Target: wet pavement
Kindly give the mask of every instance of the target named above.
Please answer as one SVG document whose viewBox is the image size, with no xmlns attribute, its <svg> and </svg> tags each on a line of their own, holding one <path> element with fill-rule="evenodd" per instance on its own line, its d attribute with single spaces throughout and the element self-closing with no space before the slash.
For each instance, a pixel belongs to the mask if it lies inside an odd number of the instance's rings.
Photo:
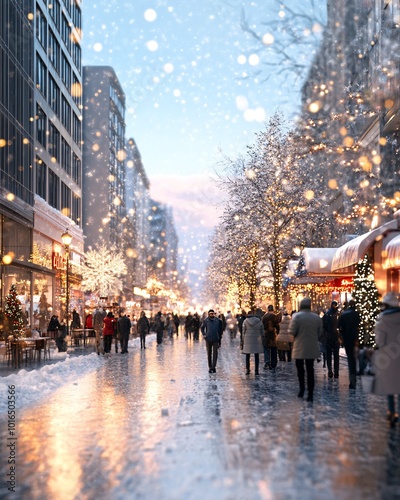
<svg viewBox="0 0 400 500">
<path fill-rule="evenodd" d="M 259 377 L 245 375 L 244 359 L 239 350 L 239 341 L 225 333 L 215 375 L 208 373 L 204 341 L 187 340 L 181 335 L 158 346 L 151 340 L 146 350 L 131 346 L 128 355 L 114 354 L 90 372 L 62 386 L 46 399 L 17 411 L 16 493 L 9 493 L 6 482 L 8 472 L 7 423 L 4 414 L 0 417 L 1 498 L 42 499 L 252 499 L 400 499 L 400 428 L 389 429 L 386 420 L 386 399 L 349 389 L 345 360 L 341 360 L 340 380 L 327 379 L 327 370 L 316 364 L 316 387 L 313 404 L 297 398 L 298 389 L 294 363 L 280 362 L 275 372 L 261 370 Z"/>
</svg>

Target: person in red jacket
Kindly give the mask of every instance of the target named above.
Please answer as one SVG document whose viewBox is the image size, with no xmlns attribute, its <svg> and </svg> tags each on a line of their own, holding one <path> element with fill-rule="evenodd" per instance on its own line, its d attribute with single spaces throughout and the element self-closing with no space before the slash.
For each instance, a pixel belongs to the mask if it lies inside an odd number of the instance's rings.
<svg viewBox="0 0 400 500">
<path fill-rule="evenodd" d="M 109 311 L 103 321 L 104 325 L 103 329 L 104 349 L 104 353 L 110 353 L 111 349 L 112 340 L 115 330 L 115 325 L 116 321 L 114 317 L 112 312 L 111 311 Z"/>
</svg>

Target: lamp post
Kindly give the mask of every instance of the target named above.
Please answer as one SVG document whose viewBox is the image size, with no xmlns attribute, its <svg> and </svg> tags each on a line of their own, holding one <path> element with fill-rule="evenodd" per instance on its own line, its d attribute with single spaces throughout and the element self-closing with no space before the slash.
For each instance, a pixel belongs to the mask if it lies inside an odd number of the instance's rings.
<svg viewBox="0 0 400 500">
<path fill-rule="evenodd" d="M 63 242 L 66 255 L 66 334 L 68 337 L 69 331 L 69 253 L 70 245 L 72 241 L 72 236 L 68 233 L 67 229 L 61 236 L 62 242 Z"/>
</svg>

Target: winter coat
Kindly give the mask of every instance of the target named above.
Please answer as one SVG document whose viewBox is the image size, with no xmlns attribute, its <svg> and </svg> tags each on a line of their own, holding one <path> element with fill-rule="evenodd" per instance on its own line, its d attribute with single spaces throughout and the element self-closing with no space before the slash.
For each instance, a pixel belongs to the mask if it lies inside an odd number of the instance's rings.
<svg viewBox="0 0 400 500">
<path fill-rule="evenodd" d="M 277 341 L 282 342 L 294 343 L 294 338 L 292 334 L 289 333 L 289 331 L 291 319 L 289 315 L 284 315 L 280 324 L 280 329 L 279 333 L 277 337 Z"/>
<path fill-rule="evenodd" d="M 92 314 L 88 314 L 85 320 L 85 328 L 88 329 L 93 329 L 93 318 Z"/>
<path fill-rule="evenodd" d="M 360 316 L 353 306 L 343 311 L 339 317 L 338 322 L 338 327 L 343 339 L 344 344 L 352 344 L 357 340 L 358 336 L 358 330 L 360 322 Z"/>
<path fill-rule="evenodd" d="M 126 316 L 121 316 L 117 321 L 117 332 L 124 336 L 129 336 L 131 327 L 131 323 L 129 318 Z"/>
<path fill-rule="evenodd" d="M 383 311 L 378 317 L 375 327 L 375 340 L 379 349 L 374 352 L 372 359 L 376 377 L 375 382 L 374 393 L 381 395 L 393 395 L 400 394 L 400 308 L 394 308 Z"/>
<path fill-rule="evenodd" d="M 242 353 L 247 354 L 264 353 L 263 345 L 264 329 L 263 325 L 261 321 L 257 316 L 253 315 L 248 315 L 243 324 L 242 336 L 243 342 L 243 346 Z"/>
<path fill-rule="evenodd" d="M 338 317 L 337 310 L 333 308 L 329 308 L 324 315 L 322 320 L 323 322 L 323 327 L 326 338 L 326 343 L 333 347 L 339 345 Z"/>
<path fill-rule="evenodd" d="M 93 326 L 96 331 L 101 331 L 103 327 L 103 321 L 106 316 L 106 312 L 102 310 L 96 310 L 93 316 Z"/>
<path fill-rule="evenodd" d="M 322 321 L 320 317 L 309 309 L 301 309 L 300 311 L 294 314 L 289 327 L 289 333 L 294 336 L 294 343 L 292 353 L 292 357 L 295 359 L 315 359 L 319 358 L 319 344 L 318 340 L 322 333 Z"/>
<path fill-rule="evenodd" d="M 204 337 L 206 341 L 211 342 L 221 342 L 223 332 L 222 321 L 218 318 L 214 317 L 214 318 L 207 317 L 203 322 L 201 326 L 201 330 Z"/>
<path fill-rule="evenodd" d="M 280 317 L 273 312 L 268 312 L 262 317 L 262 321 L 264 328 L 264 336 L 265 334 L 264 340 L 266 347 L 276 347 L 276 337 L 279 330 Z"/>
<path fill-rule="evenodd" d="M 149 333 L 150 327 L 149 321 L 147 317 L 145 316 L 141 317 L 140 317 L 137 323 L 137 330 L 140 336 L 141 335 L 145 335 Z"/>
<path fill-rule="evenodd" d="M 115 331 L 115 325 L 116 321 L 115 318 L 106 316 L 103 321 L 104 325 L 103 330 L 103 335 L 114 335 Z"/>
</svg>

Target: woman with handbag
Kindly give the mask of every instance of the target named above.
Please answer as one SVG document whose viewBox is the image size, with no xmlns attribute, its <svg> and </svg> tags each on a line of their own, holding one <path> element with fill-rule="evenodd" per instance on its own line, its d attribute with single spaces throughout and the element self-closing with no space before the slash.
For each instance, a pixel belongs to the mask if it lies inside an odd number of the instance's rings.
<svg viewBox="0 0 400 500">
<path fill-rule="evenodd" d="M 400 411 L 400 360 L 399 356 L 400 350 L 400 313 L 399 300 L 396 294 L 389 292 L 383 298 L 381 304 L 381 312 L 375 325 L 375 339 L 378 349 L 374 353 L 372 359 L 375 375 L 375 379 L 373 391 L 374 394 L 387 395 L 388 403 L 388 420 L 391 427 L 395 427 Z M 395 399 L 397 394 L 397 412 L 396 414 Z"/>
</svg>

